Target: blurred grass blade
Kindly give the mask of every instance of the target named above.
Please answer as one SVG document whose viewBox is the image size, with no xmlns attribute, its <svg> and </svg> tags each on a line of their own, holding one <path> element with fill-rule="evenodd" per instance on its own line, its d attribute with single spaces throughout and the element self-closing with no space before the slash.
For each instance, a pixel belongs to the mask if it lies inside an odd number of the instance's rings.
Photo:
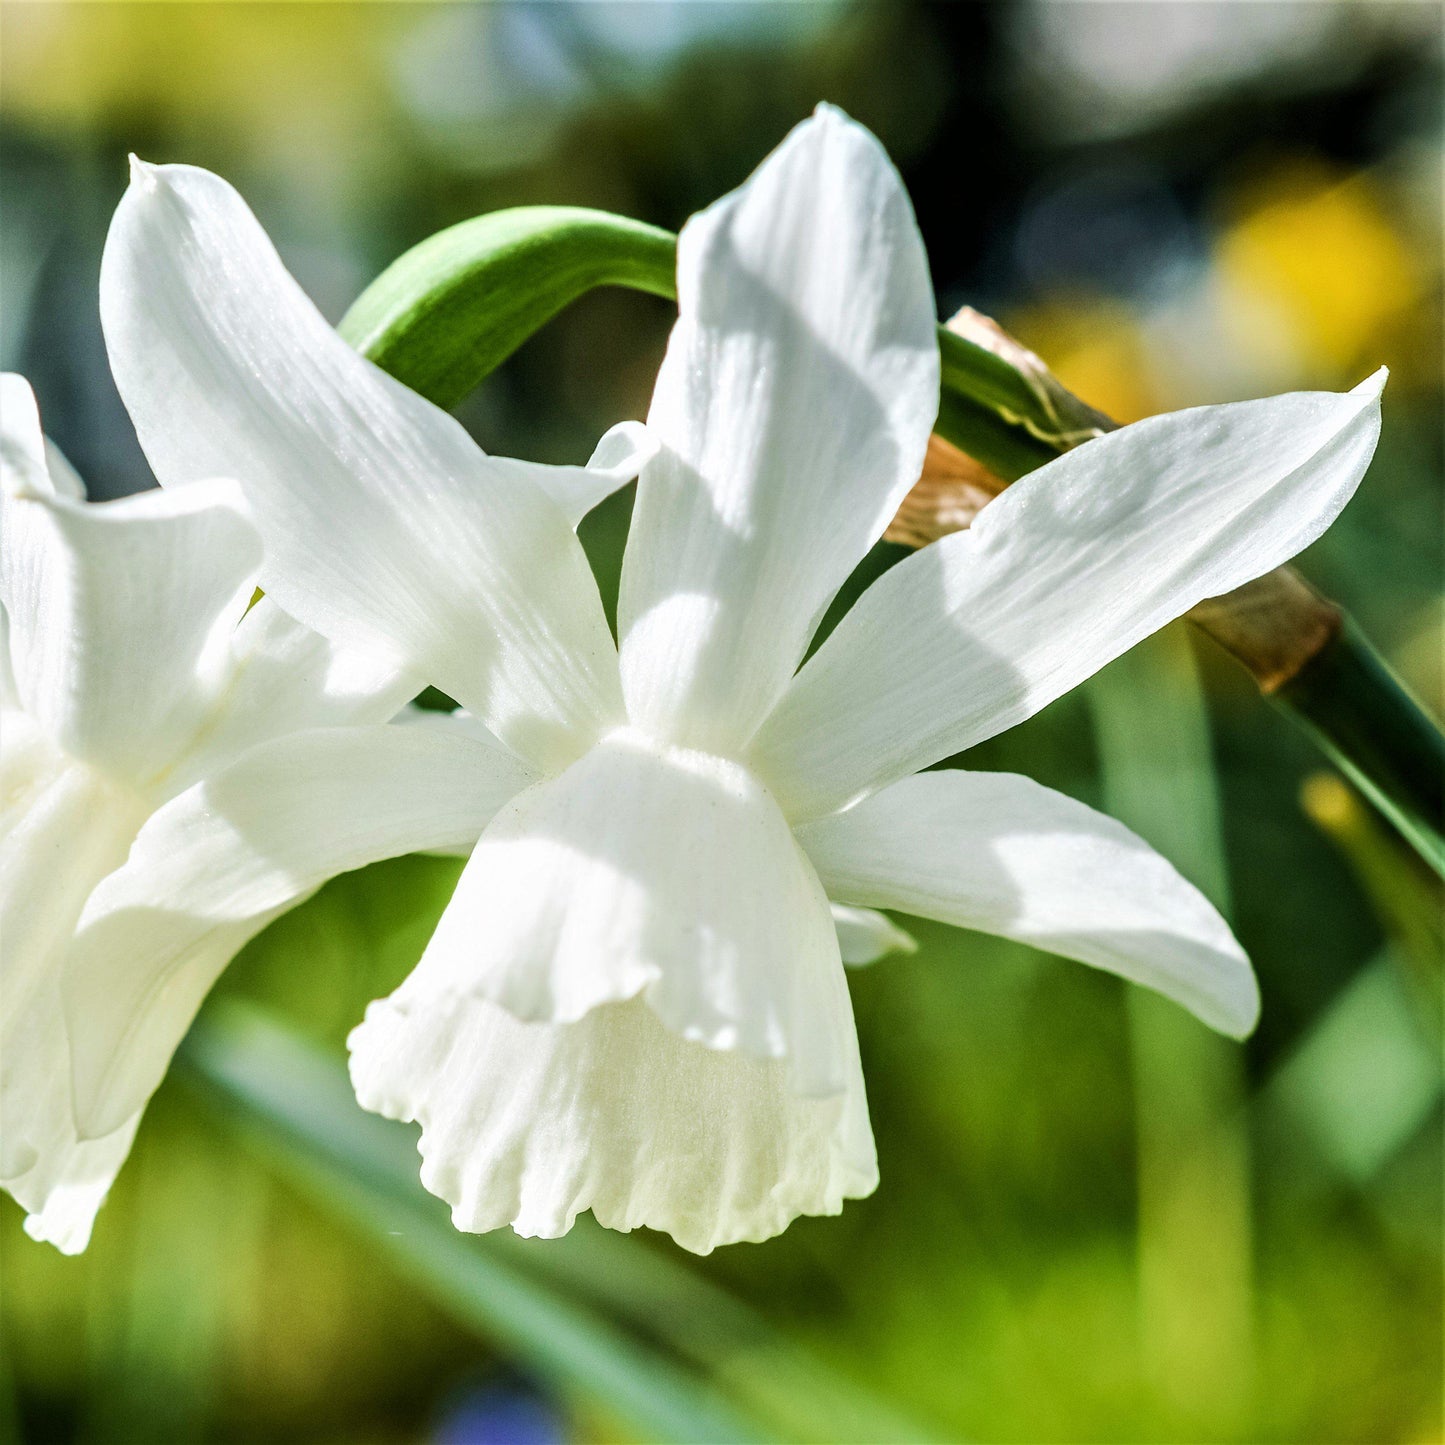
<svg viewBox="0 0 1445 1445">
<path fill-rule="evenodd" d="M 584 1396 L 647 1438 L 662 1442 L 766 1441 L 770 1433 L 733 1408 L 706 1381 L 608 1324 L 600 1315 L 534 1279 L 482 1243 L 454 1230 L 441 1203 L 425 1194 L 416 1178 L 417 1162 L 408 1131 L 359 1111 L 344 1074 L 263 1015 L 233 1005 L 209 1013 L 192 1031 L 180 1058 L 247 1127 L 259 1133 L 288 1173 L 322 1203 L 374 1237 L 376 1244 L 460 1321 L 483 1332 L 568 1396 Z"/>
<path fill-rule="evenodd" d="M 1214 1033 L 1178 1006 L 1142 988 L 1127 987 L 1126 1004 L 1135 1099 L 1141 1344 L 1156 1389 L 1178 1414 L 1183 1430 L 1215 1439 L 1235 1432 L 1248 1404 L 1254 1373 L 1251 1171 L 1243 1110 L 1246 1085 L 1239 1045 Z M 1086 683 L 1098 748 L 1105 808 L 1163 852 L 1226 914 L 1230 911 L 1228 873 L 1208 715 L 1189 632 L 1175 623 L 1151 637 Z"/>
<path fill-rule="evenodd" d="M 742 1403 L 789 1441 L 813 1441 L 828 1445 L 847 1439 L 881 1444 L 936 1441 L 937 1435 L 812 1357 L 750 1306 L 640 1241 L 600 1228 L 590 1216 L 583 1216 L 563 1240 L 524 1240 L 506 1230 L 488 1237 L 487 1244 L 510 1258 L 519 1257 L 533 1272 L 590 1301 L 708 1371 L 733 1401 Z"/>
<path fill-rule="evenodd" d="M 1283 1127 L 1309 1138 L 1321 1157 L 1342 1175 L 1363 1187 L 1424 1128 L 1442 1091 L 1440 1055 L 1425 1035 L 1393 946 L 1388 946 L 1343 991 L 1275 1075 L 1259 1101 L 1262 1114 L 1276 1116 Z"/>
<path fill-rule="evenodd" d="M 1372 903 L 1381 927 L 1392 945 L 1385 952 L 1399 967 L 1403 982 L 1429 1035 L 1438 1037 L 1445 1022 L 1445 899 L 1438 879 L 1426 873 L 1401 847 L 1400 841 L 1382 829 L 1357 794 L 1337 774 L 1322 771 L 1307 778 L 1301 789 L 1301 804 L 1306 814 L 1339 850 Z"/>
<path fill-rule="evenodd" d="M 484 1333 L 566 1393 L 588 1397 L 649 1438 L 665 1441 L 835 1440 L 928 1441 L 932 1433 L 827 1368 L 746 1305 L 637 1239 L 605 1231 L 585 1217 L 561 1240 L 523 1240 L 506 1230 L 479 1237 L 456 1232 L 443 1205 L 421 1188 L 413 1130 L 365 1113 L 356 1105 L 344 1073 L 280 1024 L 253 1009 L 232 1003 L 208 1008 L 180 1054 L 191 1073 L 267 1146 L 286 1170 L 322 1202 L 373 1236 L 408 1275 L 460 1320 Z"/>
<path fill-rule="evenodd" d="M 341 335 L 388 372 L 443 407 L 453 407 L 532 334 L 572 301 L 596 286 L 619 285 L 666 297 L 675 297 L 675 238 L 670 232 L 609 213 L 567 207 L 526 207 L 494 212 L 443 230 L 398 258 L 357 300 L 341 323 Z M 1402 686 L 1358 629 L 1346 625 L 1322 649 L 1312 642 L 1287 685 L 1255 676 L 1349 774 L 1439 874 L 1445 877 L 1445 736 Z M 941 325 L 942 390 L 936 432 L 1007 482 L 1043 465 L 1076 441 L 1114 424 L 1058 385 L 1041 362 L 984 318 L 968 312 L 968 331 L 992 341 L 989 346 Z M 1228 610 L 1229 597 L 1212 605 Z M 1210 619 L 1196 618 L 1213 633 Z"/>
</svg>

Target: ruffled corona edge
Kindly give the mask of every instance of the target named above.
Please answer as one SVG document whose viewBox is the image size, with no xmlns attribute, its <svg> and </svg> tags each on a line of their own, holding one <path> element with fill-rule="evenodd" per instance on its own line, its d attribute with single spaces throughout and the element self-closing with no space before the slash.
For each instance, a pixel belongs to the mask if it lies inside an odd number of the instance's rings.
<svg viewBox="0 0 1445 1445">
<path fill-rule="evenodd" d="M 844 1093 L 803 1098 L 790 1091 L 788 1064 L 691 1044 L 668 1031 L 641 999 L 599 1007 L 574 1024 L 522 1023 L 492 1003 L 453 995 L 437 1001 L 383 1000 L 373 1004 L 350 1039 L 352 1081 L 362 1106 L 388 1117 L 421 1123 L 422 1183 L 451 1205 L 456 1227 L 477 1234 L 509 1224 L 522 1236 L 559 1237 L 588 1208 L 605 1227 L 625 1231 L 644 1226 L 664 1231 L 692 1252 L 704 1254 L 721 1244 L 770 1239 L 800 1215 L 837 1214 L 845 1198 L 868 1196 L 877 1185 L 876 1157 L 858 1059 Z"/>
</svg>

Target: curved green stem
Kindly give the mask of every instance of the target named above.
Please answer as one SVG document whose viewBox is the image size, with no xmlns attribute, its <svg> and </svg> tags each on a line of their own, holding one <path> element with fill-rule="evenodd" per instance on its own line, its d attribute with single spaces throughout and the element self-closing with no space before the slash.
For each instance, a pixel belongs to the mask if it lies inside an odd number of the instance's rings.
<svg viewBox="0 0 1445 1445">
<path fill-rule="evenodd" d="M 1378 808 L 1435 870 L 1445 877 L 1445 838 L 1440 819 L 1445 807 L 1445 735 L 1431 723 L 1392 670 L 1347 617 L 1337 633 L 1300 672 L 1274 694 L 1274 698 L 1313 734 L 1323 750 Z"/>
<path fill-rule="evenodd" d="M 520 345 L 569 303 L 598 286 L 620 286 L 674 298 L 676 237 L 664 230 L 600 211 L 559 207 L 529 207 L 497 212 L 458 224 L 424 241 L 396 261 L 360 297 L 341 324 L 342 335 L 390 374 L 443 407 L 453 407 Z M 1357 628 L 1342 627 L 1280 686 L 1258 679 L 1377 805 L 1436 870 L 1445 876 L 1445 738 Z M 1007 482 L 1056 458 L 1077 437 L 1061 426 L 1056 404 L 1076 405 L 1082 426 L 1110 423 L 1054 384 L 1054 407 L 1037 384 L 1005 355 L 941 326 L 942 390 L 936 431 Z"/>
<path fill-rule="evenodd" d="M 371 360 L 443 408 L 454 407 L 538 329 L 571 302 L 599 286 L 621 286 L 669 298 L 675 297 L 675 236 L 664 230 L 603 212 L 570 207 L 525 207 L 490 213 L 440 231 L 404 254 L 374 281 L 350 309 L 339 327 L 341 334 Z"/>
</svg>

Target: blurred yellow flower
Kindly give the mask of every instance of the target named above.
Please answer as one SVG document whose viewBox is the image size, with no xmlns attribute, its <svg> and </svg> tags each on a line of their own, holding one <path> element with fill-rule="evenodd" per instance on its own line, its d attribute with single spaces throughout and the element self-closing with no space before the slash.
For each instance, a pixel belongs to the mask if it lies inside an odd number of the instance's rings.
<svg viewBox="0 0 1445 1445">
<path fill-rule="evenodd" d="M 1052 372 L 1066 388 L 1123 425 L 1168 409 L 1175 400 L 1153 374 L 1153 360 L 1137 314 L 1128 302 L 1085 292 L 1057 295 L 1026 309 L 1008 313 L 1007 329 L 1046 359 Z"/>
<path fill-rule="evenodd" d="M 119 128 L 134 140 L 141 133 L 215 144 L 218 137 L 250 157 L 283 157 L 315 187 L 339 184 L 332 173 L 350 157 L 353 173 L 392 143 L 376 112 L 393 104 L 387 69 L 390 41 L 412 23 L 417 8 L 409 5 L 283 4 L 267 6 L 262 24 L 251 6 L 218 4 L 104 5 L 56 3 L 7 6 L 0 78 L 6 115 L 50 130 Z M 313 164 L 318 154 L 327 157 L 326 168 Z"/>
<path fill-rule="evenodd" d="M 1345 174 L 1315 158 L 1295 158 L 1276 165 L 1239 193 L 1231 206 L 1237 218 L 1220 236 L 1214 261 L 1226 291 L 1256 308 L 1267 308 L 1275 325 L 1282 328 L 1305 369 L 1324 382 L 1394 349 L 1388 343 L 1424 291 L 1427 261 L 1391 218 L 1383 187 L 1368 173 Z"/>
</svg>

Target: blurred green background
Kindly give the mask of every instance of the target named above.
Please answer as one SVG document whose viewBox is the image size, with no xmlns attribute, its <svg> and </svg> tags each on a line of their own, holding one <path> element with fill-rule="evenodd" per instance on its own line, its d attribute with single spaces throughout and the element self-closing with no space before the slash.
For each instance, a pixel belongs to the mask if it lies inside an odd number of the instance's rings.
<svg viewBox="0 0 1445 1445">
<path fill-rule="evenodd" d="M 0 1219 L 0 1432 L 25 1441 L 545 1442 L 683 1438 L 1000 1441 L 1440 1441 L 1442 1431 L 1440 897 L 1436 885 L 1223 655 L 1176 627 L 967 763 L 1025 772 L 1125 818 L 1229 912 L 1263 982 L 1264 1023 L 1243 1049 L 1105 976 L 1010 944 L 920 923 L 921 952 L 852 975 L 883 1181 L 874 1198 L 697 1262 L 659 1238 L 463 1242 L 402 1196 L 352 1196 L 218 1077 L 231 1066 L 294 1109 L 293 1068 L 334 1083 L 346 1031 L 417 957 L 459 865 L 409 858 L 339 879 L 252 944 L 220 987 L 313 1042 L 246 1050 L 246 1014 L 206 1085 L 179 1069 L 158 1094 L 87 1255 L 71 1261 L 25 1239 L 9 1200 Z M 598 206 L 673 226 L 742 178 L 819 98 L 837 102 L 879 133 L 911 186 L 944 315 L 966 302 L 999 316 L 1088 400 L 1120 417 L 1307 386 L 1346 387 L 1388 363 L 1384 440 L 1359 496 L 1302 568 L 1353 612 L 1435 713 L 1442 711 L 1441 12 L 1435 3 L 526 3 L 488 4 L 4 4 L 0 17 L 0 363 L 33 379 L 46 425 L 100 497 L 151 484 L 106 368 L 95 299 L 100 250 L 130 152 L 215 168 L 245 193 L 295 273 L 332 319 L 399 252 L 444 225 L 499 206 L 547 201 Z M 576 461 L 612 420 L 643 415 L 671 316 L 661 301 L 593 293 L 534 338 L 461 411 L 489 450 Z M 630 498 L 621 496 L 588 521 L 584 534 L 604 588 L 614 588 Z M 323 1138 L 358 1128 L 384 1153 L 409 1131 L 362 1124 L 335 1089 L 305 1106 Z"/>
</svg>

